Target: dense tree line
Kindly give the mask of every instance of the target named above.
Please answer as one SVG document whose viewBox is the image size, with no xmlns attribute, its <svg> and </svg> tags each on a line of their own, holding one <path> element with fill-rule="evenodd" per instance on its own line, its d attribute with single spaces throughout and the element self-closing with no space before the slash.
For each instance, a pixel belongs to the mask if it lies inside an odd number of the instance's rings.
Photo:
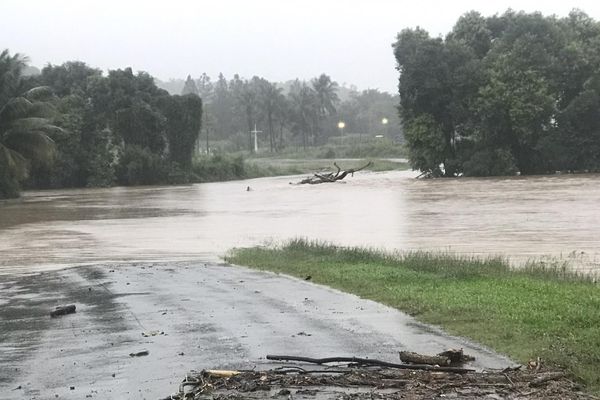
<svg viewBox="0 0 600 400">
<path fill-rule="evenodd" d="M 253 129 L 259 129 L 258 138 L 261 150 L 276 153 L 289 146 L 304 148 L 325 144 L 333 136 L 340 136 L 338 121 L 345 120 L 347 133 L 375 134 L 399 132 L 400 124 L 395 108 L 397 98 L 374 89 L 360 92 L 343 89 L 325 73 L 307 82 L 298 80 L 279 85 L 256 76 L 246 79 L 236 75 L 228 81 L 221 73 L 214 83 L 206 73 L 195 79 L 190 76 L 181 83 L 180 94 L 172 94 L 157 86 L 154 78 L 145 72 L 135 73 L 129 68 L 103 72 L 82 62 L 68 62 L 61 65 L 48 65 L 39 70 L 27 66 L 26 59 L 18 54 L 12 55 L 6 50 L 0 54 L 0 198 L 16 196 L 21 188 L 50 188 L 173 183 L 215 179 L 209 175 L 215 171 L 209 164 L 213 162 L 228 171 L 227 177 L 244 167 L 243 159 L 218 156 L 215 160 L 193 159 L 199 153 L 254 151 Z M 391 121 L 384 133 L 380 121 L 385 117 Z M 340 91 L 345 98 L 340 100 Z"/>
<path fill-rule="evenodd" d="M 400 73 L 400 111 L 413 167 L 436 176 L 526 174 L 566 171 L 600 170 L 600 24 L 576 9 L 565 18 L 545 17 L 538 13 L 509 12 L 485 18 L 476 12 L 464 14 L 445 38 L 433 37 L 420 28 L 402 30 L 393 48 Z"/>
<path fill-rule="evenodd" d="M 26 59 L 17 54 L 11 56 L 7 50 L 0 54 L 0 198 L 17 195 L 21 182 L 26 186 L 39 188 L 56 187 L 107 186 L 117 183 L 129 185 L 177 182 L 185 181 L 189 175 L 194 146 L 201 128 L 202 101 L 197 95 L 173 96 L 156 86 L 152 77 L 145 72 L 134 74 L 130 68 L 110 71 L 105 77 L 100 70 L 92 68 L 81 62 L 68 62 L 59 66 L 47 65 L 38 75 L 22 76 Z"/>
</svg>

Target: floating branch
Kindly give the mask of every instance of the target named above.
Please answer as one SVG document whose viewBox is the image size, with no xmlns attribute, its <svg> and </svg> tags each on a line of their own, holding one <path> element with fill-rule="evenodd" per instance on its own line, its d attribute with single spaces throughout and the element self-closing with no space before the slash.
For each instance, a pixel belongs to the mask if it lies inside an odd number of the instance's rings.
<svg viewBox="0 0 600 400">
<path fill-rule="evenodd" d="M 332 183 L 343 180 L 348 174 L 352 175 L 356 172 L 360 171 L 372 165 L 372 162 L 369 162 L 363 166 L 358 168 L 354 168 L 346 170 L 342 170 L 337 163 L 334 162 L 334 166 L 336 167 L 337 171 L 333 172 L 323 173 L 314 173 L 312 177 L 308 177 L 295 184 L 311 184 Z"/>
</svg>

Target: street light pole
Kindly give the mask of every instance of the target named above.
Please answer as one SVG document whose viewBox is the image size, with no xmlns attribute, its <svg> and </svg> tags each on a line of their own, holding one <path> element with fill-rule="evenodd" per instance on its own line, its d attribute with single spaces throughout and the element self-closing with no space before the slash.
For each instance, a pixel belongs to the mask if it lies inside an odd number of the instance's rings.
<svg viewBox="0 0 600 400">
<path fill-rule="evenodd" d="M 382 124 L 384 128 L 384 132 L 383 132 L 387 137 L 387 125 L 389 121 L 388 120 L 386 117 L 383 117 L 381 121 Z"/>
<path fill-rule="evenodd" d="M 345 122 L 341 121 L 337 123 L 337 125 L 340 130 L 341 144 L 343 144 L 343 131 L 345 127 Z"/>
</svg>

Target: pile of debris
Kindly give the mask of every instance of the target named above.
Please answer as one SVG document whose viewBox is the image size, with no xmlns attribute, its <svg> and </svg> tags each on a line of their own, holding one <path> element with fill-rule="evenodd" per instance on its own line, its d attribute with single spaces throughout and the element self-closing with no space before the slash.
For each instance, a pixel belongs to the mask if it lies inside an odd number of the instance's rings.
<svg viewBox="0 0 600 400">
<path fill-rule="evenodd" d="M 451 366 L 451 361 L 445 366 L 422 364 L 396 364 L 378 360 L 338 357 L 326 359 L 316 359 L 288 356 L 266 356 L 272 360 L 294 360 L 303 359 L 321 366 L 312 369 L 288 364 L 277 368 L 261 371 L 204 370 L 200 372 L 190 372 L 180 386 L 178 393 L 164 399 L 167 400 L 202 399 L 224 400 L 229 399 L 341 399 L 346 400 L 377 399 L 406 399 L 410 400 L 439 398 L 462 399 L 599 399 L 584 392 L 582 386 L 569 379 L 563 371 L 546 371 L 517 367 L 500 370 L 477 372 L 473 370 Z M 408 357 L 421 356 L 412 352 Z M 336 366 L 324 366 L 334 362 Z M 347 362 L 342 367 L 339 362 Z"/>
</svg>

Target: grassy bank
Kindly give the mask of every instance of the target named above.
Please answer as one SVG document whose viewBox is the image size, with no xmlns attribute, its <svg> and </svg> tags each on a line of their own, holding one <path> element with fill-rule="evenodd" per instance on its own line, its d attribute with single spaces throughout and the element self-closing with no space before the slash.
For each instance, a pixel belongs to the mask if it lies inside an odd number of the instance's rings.
<svg viewBox="0 0 600 400">
<path fill-rule="evenodd" d="M 593 392 L 600 393 L 600 287 L 590 279 L 567 272 L 561 268 L 546 268 L 531 266 L 521 270 L 512 270 L 503 259 L 474 259 L 442 254 L 418 253 L 391 255 L 359 248 L 344 249 L 318 243 L 295 240 L 281 247 L 269 248 L 234 249 L 227 257 L 228 262 L 300 277 L 312 276 L 313 281 L 380 302 L 407 312 L 422 321 L 441 326 L 449 333 L 468 337 L 524 363 L 531 358 L 541 357 L 546 363 L 564 368 L 587 385 Z"/>
<path fill-rule="evenodd" d="M 192 168 L 193 175 L 190 179 L 194 182 L 206 182 L 256 178 L 261 177 L 308 174 L 324 170 L 335 170 L 333 164 L 334 160 L 318 159 L 296 159 L 262 158 L 246 159 L 241 156 L 221 155 L 215 155 L 208 157 L 199 157 L 194 160 Z M 406 163 L 381 159 L 374 159 L 372 165 L 367 169 L 373 171 L 383 171 L 409 168 Z M 366 164 L 367 160 L 354 159 L 337 161 L 342 168 L 354 168 Z"/>
<path fill-rule="evenodd" d="M 278 175 L 309 174 L 319 171 L 327 170 L 328 171 L 335 171 L 334 162 L 337 162 L 342 169 L 356 168 L 365 164 L 369 161 L 372 161 L 372 165 L 366 170 L 375 171 L 404 170 L 409 168 L 407 163 L 383 159 L 373 159 L 369 160 L 363 159 L 340 159 L 336 160 L 328 159 L 295 159 L 273 158 L 255 158 L 247 161 L 250 168 L 254 168 L 261 172 L 261 170 L 272 171 Z"/>
<path fill-rule="evenodd" d="M 360 143 L 358 137 L 346 137 L 342 143 L 339 138 L 331 138 L 328 143 L 320 146 L 308 147 L 305 149 L 301 147 L 288 147 L 276 153 L 262 152 L 252 155 L 252 157 L 259 158 L 272 158 L 299 159 L 324 159 L 347 158 L 405 158 L 409 155 L 404 145 L 398 144 L 388 139 L 366 140 Z"/>
</svg>

